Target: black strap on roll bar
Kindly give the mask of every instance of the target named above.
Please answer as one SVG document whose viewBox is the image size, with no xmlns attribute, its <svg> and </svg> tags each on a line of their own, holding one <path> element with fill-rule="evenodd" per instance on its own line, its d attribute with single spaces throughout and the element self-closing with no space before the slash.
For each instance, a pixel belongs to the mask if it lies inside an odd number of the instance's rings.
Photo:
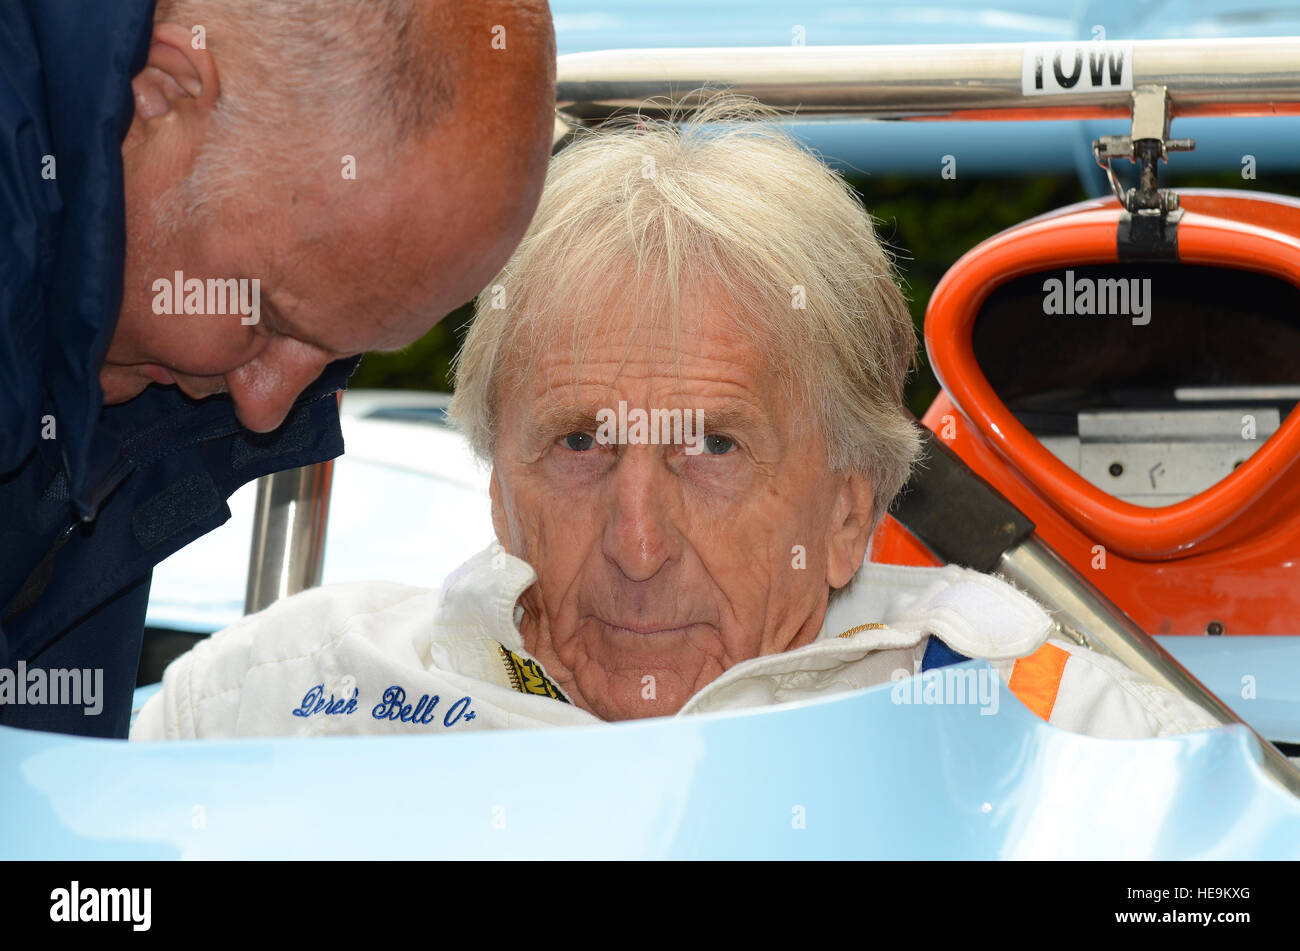
<svg viewBox="0 0 1300 951">
<path fill-rule="evenodd" d="M 1002 554 L 1020 543 L 1034 531 L 1035 525 L 991 485 L 975 473 L 936 434 L 916 422 L 924 441 L 924 455 L 904 488 L 891 507 L 891 515 L 945 562 L 965 565 L 983 572 L 992 572 L 998 567 Z"/>
</svg>

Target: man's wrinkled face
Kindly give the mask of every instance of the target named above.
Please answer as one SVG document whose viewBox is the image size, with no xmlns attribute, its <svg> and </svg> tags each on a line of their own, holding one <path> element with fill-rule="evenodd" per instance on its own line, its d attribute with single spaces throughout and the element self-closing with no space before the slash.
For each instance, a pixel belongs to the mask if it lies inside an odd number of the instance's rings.
<svg viewBox="0 0 1300 951">
<path fill-rule="evenodd" d="M 262 160 L 259 143 L 247 143 L 247 173 L 207 215 L 167 230 L 161 222 L 195 167 L 221 92 L 215 61 L 205 51 L 192 49 L 187 28 L 159 24 L 146 68 L 133 80 L 137 114 L 123 146 L 127 236 L 122 308 L 100 377 L 107 404 L 129 401 L 151 383 L 177 386 L 193 398 L 229 392 L 241 423 L 262 433 L 281 424 L 298 396 L 332 361 L 371 350 L 395 350 L 412 343 L 446 314 L 478 293 L 514 250 L 534 212 L 545 175 L 553 123 L 553 47 L 547 35 L 521 44 L 515 60 L 493 72 L 485 53 L 462 76 L 466 103 L 490 88 L 510 99 L 484 115 L 463 104 L 449 110 L 424 137 L 398 145 L 355 145 L 347 160 L 303 130 L 286 129 L 298 157 L 290 170 Z M 257 280 L 257 313 L 165 313 L 179 271 L 183 282 L 244 282 L 248 301 Z"/>
<path fill-rule="evenodd" d="M 567 332 L 523 370 L 522 386 L 502 388 L 492 487 L 495 530 L 505 549 L 533 565 L 539 579 L 522 597 L 524 644 L 578 705 L 608 720 L 673 714 L 698 690 L 737 662 L 809 644 L 821 628 L 830 588 L 847 584 L 863 559 L 870 520 L 870 489 L 863 478 L 829 471 L 825 443 L 746 340 L 729 327 L 719 311 L 707 305 L 685 322 L 677 350 L 635 324 L 634 314 L 617 315 L 577 360 Z M 623 402 L 632 409 L 702 411 L 705 436 L 699 453 L 682 444 L 601 443 L 600 423 Z"/>
<path fill-rule="evenodd" d="M 306 184 L 283 195 L 261 195 L 254 184 L 246 202 L 256 210 L 240 213 L 244 200 L 163 242 L 152 238 L 143 199 L 129 207 L 128 253 L 119 326 L 101 375 L 108 403 L 130 399 L 150 383 L 174 384 L 194 398 L 228 391 L 243 425 L 257 432 L 278 427 L 300 392 L 334 360 L 372 350 L 394 350 L 410 344 L 453 309 L 475 295 L 507 257 L 527 223 L 533 205 L 527 199 L 506 207 L 500 183 L 461 166 L 432 172 L 399 169 L 348 194 L 354 182 Z M 161 278 L 173 284 L 176 270 L 187 280 L 258 279 L 259 311 L 255 323 L 237 314 L 157 314 L 155 282 Z"/>
</svg>

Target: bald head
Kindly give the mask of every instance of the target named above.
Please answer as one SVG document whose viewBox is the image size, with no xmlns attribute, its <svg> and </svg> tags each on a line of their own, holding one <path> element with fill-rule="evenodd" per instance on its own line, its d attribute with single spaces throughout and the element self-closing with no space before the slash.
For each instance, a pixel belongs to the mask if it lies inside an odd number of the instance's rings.
<svg viewBox="0 0 1300 951">
<path fill-rule="evenodd" d="M 130 399 L 151 381 L 179 386 L 194 397 L 229 391 L 244 424 L 261 432 L 279 425 L 298 393 L 333 359 L 367 350 L 404 347 L 481 289 L 514 249 L 536 207 L 549 154 L 554 102 L 554 39 L 547 4 L 520 0 L 463 3 L 440 0 L 224 0 L 159 0 L 149 64 L 133 81 L 137 114 L 123 147 L 127 199 L 128 249 L 122 312 L 101 378 L 109 403 Z M 179 271 L 198 280 L 259 279 L 262 317 L 254 323 L 199 314 L 158 315 L 156 281 Z"/>
<path fill-rule="evenodd" d="M 448 121 L 479 126 L 488 134 L 501 134 L 524 113 L 552 118 L 555 50 L 549 10 L 545 0 L 364 0 L 158 0 L 156 24 L 171 23 L 185 30 L 187 44 L 201 42 L 219 65 L 221 93 L 206 143 L 182 200 L 193 214 L 241 185 L 249 175 L 299 175 L 316 170 L 334 171 L 340 156 L 370 147 L 382 154 L 396 146 L 423 138 Z M 257 155 L 249 156 L 249 143 L 256 143 Z"/>
</svg>

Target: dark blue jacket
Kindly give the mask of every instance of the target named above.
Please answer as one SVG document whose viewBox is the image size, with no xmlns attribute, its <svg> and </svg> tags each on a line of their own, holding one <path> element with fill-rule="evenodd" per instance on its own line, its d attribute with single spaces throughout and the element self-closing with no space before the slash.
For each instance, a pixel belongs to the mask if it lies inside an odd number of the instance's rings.
<svg viewBox="0 0 1300 951">
<path fill-rule="evenodd" d="M 153 386 L 126 404 L 104 408 L 98 376 L 120 309 L 125 233 L 120 145 L 134 113 L 130 80 L 145 64 L 150 41 L 154 0 L 0 0 L 0 668 L 103 669 L 103 713 L 88 717 L 82 705 L 0 705 L 1 724 L 101 736 L 126 736 L 153 565 L 230 518 L 226 500 L 239 486 L 263 474 L 330 459 L 343 451 L 335 394 L 356 366 L 356 360 L 335 362 L 300 398 L 282 427 L 262 437 L 241 429 L 228 396 L 192 402 L 173 388 Z M 216 571 L 242 571 L 244 566 L 213 566 Z"/>
</svg>

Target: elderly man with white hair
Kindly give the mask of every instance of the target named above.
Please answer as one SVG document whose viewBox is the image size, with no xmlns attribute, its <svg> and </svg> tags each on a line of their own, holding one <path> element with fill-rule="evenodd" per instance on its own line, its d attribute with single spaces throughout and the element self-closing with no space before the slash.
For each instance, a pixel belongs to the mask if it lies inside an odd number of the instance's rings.
<svg viewBox="0 0 1300 951">
<path fill-rule="evenodd" d="M 717 120 L 769 118 L 752 105 L 724 97 L 682 127 L 647 120 L 586 135 L 553 160 L 537 215 L 518 250 L 481 300 L 461 356 L 452 413 L 491 468 L 491 503 L 498 543 L 469 559 L 438 591 L 376 582 L 338 585 L 296 595 L 217 634 L 174 662 L 133 728 L 133 739 L 389 732 L 423 733 L 598 722 L 752 707 L 890 683 L 908 701 L 912 676 L 968 657 L 985 658 L 1024 697 L 1055 699 L 1042 714 L 1061 727 L 1104 736 L 1141 737 L 1213 726 L 1205 713 L 1105 658 L 1048 638 L 1052 623 L 1040 607 L 1002 581 L 958 566 L 915 568 L 867 562 L 868 539 L 918 455 L 918 438 L 902 407 L 902 388 L 916 346 L 910 316 L 868 216 L 839 178 L 770 123 Z"/>
</svg>

